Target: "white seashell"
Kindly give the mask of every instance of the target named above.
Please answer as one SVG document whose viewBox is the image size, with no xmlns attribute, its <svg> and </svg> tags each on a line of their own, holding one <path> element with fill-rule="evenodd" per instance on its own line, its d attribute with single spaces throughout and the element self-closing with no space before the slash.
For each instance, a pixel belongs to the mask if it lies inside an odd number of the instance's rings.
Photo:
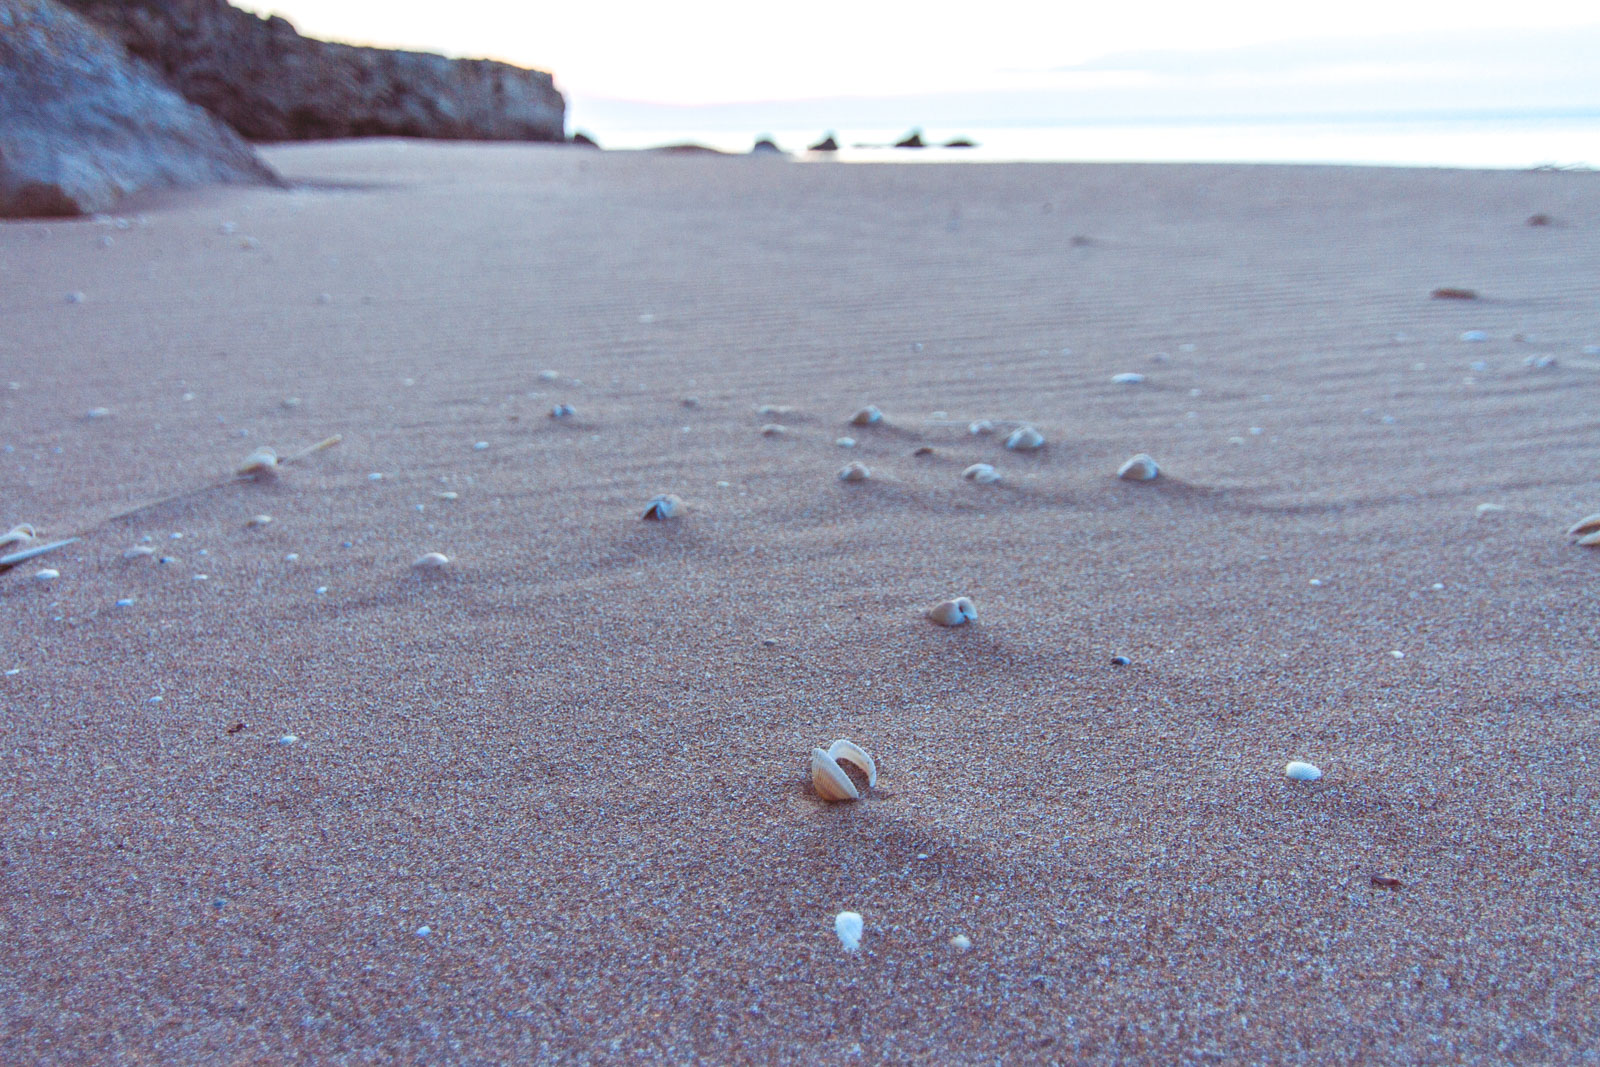
<svg viewBox="0 0 1600 1067">
<path fill-rule="evenodd" d="M 855 412 L 848 421 L 852 424 L 859 426 L 866 426 L 878 424 L 883 420 L 883 414 L 876 406 L 868 405 Z"/>
<path fill-rule="evenodd" d="M 553 419 L 561 419 L 574 416 L 576 413 L 575 409 L 569 404 L 565 403 L 560 403 L 553 406 L 549 413 L 549 417 Z"/>
<path fill-rule="evenodd" d="M 60 577 L 60 571 L 50 568 L 44 568 L 35 573 L 35 579 L 40 582 L 50 582 Z"/>
<path fill-rule="evenodd" d="M 858 913 L 846 911 L 838 914 L 835 920 L 834 930 L 845 950 L 853 951 L 858 950 L 863 933 L 864 925 L 862 916 Z"/>
<path fill-rule="evenodd" d="M 1313 781 L 1319 779 L 1323 774 L 1315 765 L 1305 762 L 1295 761 L 1287 764 L 1284 773 L 1287 778 L 1297 781 Z"/>
<path fill-rule="evenodd" d="M 92 420 L 102 419 L 110 416 L 112 413 L 109 409 L 102 407 L 97 407 L 91 409 L 86 412 L 86 418 Z"/>
<path fill-rule="evenodd" d="M 268 447 L 261 447 L 250 453 L 235 471 L 239 477 L 254 478 L 269 478 L 275 476 L 280 461 L 275 451 Z"/>
<path fill-rule="evenodd" d="M 436 492 L 436 498 L 443 500 L 455 500 L 459 498 L 459 495 L 456 491 L 447 491 Z"/>
<path fill-rule="evenodd" d="M 985 436 L 995 433 L 995 426 L 991 421 L 984 419 L 980 419 L 969 424 L 969 433 L 976 436 Z"/>
<path fill-rule="evenodd" d="M 1485 515 L 1504 511 L 1507 509 L 1502 505 L 1486 502 L 1477 505 L 1475 509 L 1475 514 L 1480 518 Z"/>
<path fill-rule="evenodd" d="M 417 559 L 412 565 L 414 569 L 435 570 L 445 567 L 450 561 L 446 555 L 435 551 L 426 553 Z"/>
<path fill-rule="evenodd" d="M 1021 451 L 1032 451 L 1042 448 L 1046 442 L 1044 436 L 1031 426 L 1024 426 L 1012 432 L 1006 439 L 1005 447 L 1012 450 Z"/>
<path fill-rule="evenodd" d="M 1570 528 L 1567 532 L 1568 537 L 1579 537 L 1593 532 L 1600 531 L 1600 513 L 1595 513 L 1581 520 Z M 4 543 L 3 539 L 0 539 L 0 544 Z"/>
<path fill-rule="evenodd" d="M 850 482 L 861 482 L 870 478 L 870 469 L 858 462 L 852 462 L 839 471 L 838 477 L 841 481 Z"/>
<path fill-rule="evenodd" d="M 124 559 L 131 560 L 149 557 L 154 555 L 155 551 L 152 547 L 144 545 L 137 545 L 125 549 L 122 555 Z"/>
<path fill-rule="evenodd" d="M 963 471 L 961 477 L 966 480 L 982 484 L 992 484 L 1001 480 L 1002 476 L 993 466 L 983 463 L 977 463 L 970 466 Z"/>
<path fill-rule="evenodd" d="M 1112 382 L 1118 384 L 1139 384 L 1146 380 L 1144 375 L 1136 372 L 1124 372 L 1113 375 Z"/>
<path fill-rule="evenodd" d="M 1119 467 L 1116 477 L 1126 480 L 1146 481 L 1155 479 L 1159 473 L 1159 468 L 1155 460 L 1147 454 L 1141 453 L 1132 457 Z"/>
<path fill-rule="evenodd" d="M 538 375 L 539 379 L 546 382 L 555 381 L 560 378 L 560 373 L 554 370 L 543 370 Z"/>
<path fill-rule="evenodd" d="M 787 428 L 779 424 L 765 424 L 760 427 L 759 432 L 764 436 L 779 436 L 787 433 Z"/>
<path fill-rule="evenodd" d="M 0 549 L 12 545 L 22 545 L 34 539 L 37 535 L 35 528 L 31 524 L 23 523 L 15 526 L 0 537 Z"/>
<path fill-rule="evenodd" d="M 1600 531 L 1596 531 L 1579 538 L 1576 542 L 1577 546 L 1588 547 L 1600 547 Z"/>
<path fill-rule="evenodd" d="M 643 519 L 656 521 L 670 519 L 680 516 L 686 510 L 686 506 L 680 498 L 671 494 L 660 494 L 650 500 L 643 515 Z"/>
<path fill-rule="evenodd" d="M 961 596 L 937 604 L 927 611 L 927 618 L 942 626 L 953 627 L 976 621 L 977 615 L 974 602 L 969 597 Z"/>
<path fill-rule="evenodd" d="M 265 514 L 258 514 L 247 520 L 245 524 L 247 528 L 257 528 L 269 525 L 273 522 L 273 516 Z"/>
<path fill-rule="evenodd" d="M 837 739 L 827 749 L 815 748 L 811 758 L 811 773 L 813 786 L 819 797 L 828 801 L 842 801 L 859 799 L 860 794 L 855 784 L 838 764 L 840 759 L 854 764 L 867 774 L 869 788 L 876 785 L 876 768 L 871 756 L 858 746 L 845 739 Z"/>
<path fill-rule="evenodd" d="M 1479 330 L 1470 330 L 1462 333 L 1459 339 L 1464 342 L 1484 342 L 1488 340 L 1488 336 L 1486 332 Z"/>
<path fill-rule="evenodd" d="M 966 935 L 958 934 L 949 939 L 950 945 L 959 951 L 965 952 L 971 949 L 972 943 L 970 939 Z"/>
<path fill-rule="evenodd" d="M 840 437 L 835 440 L 836 446 L 844 448 L 855 448 L 856 442 L 853 438 L 847 437 Z"/>
</svg>

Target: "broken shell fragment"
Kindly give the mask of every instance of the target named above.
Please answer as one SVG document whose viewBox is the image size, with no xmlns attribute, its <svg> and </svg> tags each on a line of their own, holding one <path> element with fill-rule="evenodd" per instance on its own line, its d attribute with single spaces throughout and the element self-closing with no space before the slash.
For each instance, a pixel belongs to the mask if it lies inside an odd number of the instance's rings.
<svg viewBox="0 0 1600 1067">
<path fill-rule="evenodd" d="M 1002 476 L 992 465 L 981 463 L 976 463 L 963 470 L 961 477 L 965 480 L 981 484 L 992 484 L 1001 480 Z"/>
<path fill-rule="evenodd" d="M 249 528 L 257 528 L 269 525 L 273 522 L 273 516 L 266 514 L 259 514 L 252 517 L 246 521 L 245 526 Z"/>
<path fill-rule="evenodd" d="M 236 473 L 240 478 L 270 478 L 275 476 L 280 461 L 275 450 L 268 447 L 261 447 L 250 453 L 238 467 Z"/>
<path fill-rule="evenodd" d="M 1146 481 L 1155 479 L 1159 473 L 1159 468 L 1155 460 L 1147 454 L 1141 453 L 1132 457 L 1119 467 L 1117 477 L 1124 480 Z"/>
<path fill-rule="evenodd" d="M 961 596 L 937 604 L 927 612 L 927 617 L 938 625 L 949 627 L 953 627 L 976 621 L 977 615 L 974 602 L 969 597 Z"/>
<path fill-rule="evenodd" d="M 845 739 L 837 739 L 826 749 L 814 748 L 811 759 L 812 784 L 819 797 L 828 801 L 858 800 L 861 794 L 855 784 L 838 764 L 840 760 L 854 764 L 867 774 L 869 788 L 876 785 L 876 768 L 872 757 L 857 745 Z"/>
<path fill-rule="evenodd" d="M 1044 436 L 1032 426 L 1023 426 L 1014 431 L 1006 438 L 1005 445 L 1007 449 L 1018 451 L 1033 451 L 1042 448 L 1046 442 Z"/>
<path fill-rule="evenodd" d="M 847 911 L 839 913 L 836 917 L 834 927 L 836 935 L 844 948 L 848 951 L 855 951 L 859 948 L 864 929 L 863 917 L 858 913 Z"/>
<path fill-rule="evenodd" d="M 150 557 L 155 555 L 155 551 L 152 547 L 145 545 L 136 545 L 125 549 L 122 555 L 124 559 L 131 560 Z"/>
<path fill-rule="evenodd" d="M 1600 547 L 1600 531 L 1596 531 L 1579 538 L 1576 542 L 1577 546 L 1588 547 Z"/>
<path fill-rule="evenodd" d="M 26 544 L 37 536 L 36 530 L 31 524 L 23 523 L 15 526 L 0 536 L 0 548 L 16 545 Z"/>
<path fill-rule="evenodd" d="M 412 565 L 414 569 L 425 570 L 435 570 L 445 567 L 450 561 L 448 557 L 442 553 L 434 551 L 426 553 L 417 559 Z"/>
<path fill-rule="evenodd" d="M 643 515 L 643 519 L 655 521 L 671 519 L 679 516 L 686 510 L 686 506 L 680 498 L 671 494 L 660 494 L 650 500 Z"/>
<path fill-rule="evenodd" d="M 855 412 L 848 421 L 852 424 L 859 426 L 866 426 L 878 424 L 883 420 L 883 414 L 876 406 L 868 405 Z"/>
<path fill-rule="evenodd" d="M 867 480 L 870 476 L 870 470 L 864 464 L 853 461 L 840 470 L 837 477 L 842 481 L 849 482 L 859 482 Z"/>
<path fill-rule="evenodd" d="M 975 436 L 985 436 L 995 433 L 995 426 L 990 420 L 984 419 L 979 419 L 970 423 L 968 428 L 970 433 Z"/>
<path fill-rule="evenodd" d="M 1579 537 L 1600 531 L 1600 513 L 1595 513 L 1581 520 L 1570 528 L 1567 532 L 1568 537 Z M 0 544 L 5 543 L 4 539 L 0 539 Z M 7 537 L 12 536 L 8 533 Z M 29 528 L 31 536 L 31 527 Z"/>
</svg>

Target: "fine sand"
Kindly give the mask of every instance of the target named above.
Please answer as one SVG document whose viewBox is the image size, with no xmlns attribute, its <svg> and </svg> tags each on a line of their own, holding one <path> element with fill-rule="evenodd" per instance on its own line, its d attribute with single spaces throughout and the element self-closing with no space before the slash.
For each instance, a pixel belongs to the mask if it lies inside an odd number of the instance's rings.
<svg viewBox="0 0 1600 1067">
<path fill-rule="evenodd" d="M 1572 546 L 1564 530 L 1599 503 L 1600 176 L 1292 167 L 825 164 L 530 147 L 371 142 L 271 149 L 296 191 L 211 190 L 131 206 L 123 218 L 0 225 L 0 524 L 82 541 L 0 575 L 0 1037 L 7 1062 L 616 1062 L 1575 1063 L 1600 1043 L 1598 551 Z M 842 737 L 877 757 L 879 785 L 859 802 L 825 805 L 809 785 L 810 751 Z M 258 445 L 287 455 L 336 433 L 343 441 L 259 481 L 225 481 Z M 958 594 L 974 599 L 978 623 L 944 629 L 922 613 Z M 1161 464 L 1156 481 L 1117 481 L 1118 466 L 1143 451 Z M 864 917 L 860 949 L 844 950 L 833 921 L 845 909 Z M 1028 455 L 1001 445 L 1020 421 L 1049 441 Z M 642 521 L 659 493 L 682 497 L 686 515 Z M 1289 760 L 1319 765 L 1320 781 L 1286 781 Z M 959 476 L 980 461 L 1003 475 L 989 486 Z M 878 426 L 846 425 L 866 403 L 885 412 Z"/>
</svg>

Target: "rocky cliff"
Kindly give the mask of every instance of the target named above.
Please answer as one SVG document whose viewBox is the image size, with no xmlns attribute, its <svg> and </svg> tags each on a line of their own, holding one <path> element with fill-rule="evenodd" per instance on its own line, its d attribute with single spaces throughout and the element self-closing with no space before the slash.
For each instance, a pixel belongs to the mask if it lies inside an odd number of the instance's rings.
<svg viewBox="0 0 1600 1067">
<path fill-rule="evenodd" d="M 115 42 L 51 0 L 0 0 L 0 218 L 81 214 L 109 210 L 123 195 L 145 189 L 219 182 L 277 182 L 277 178 L 234 132 L 179 96 Z"/>
<path fill-rule="evenodd" d="M 452 60 L 441 56 L 334 44 L 303 37 L 282 17 L 263 19 L 232 7 L 223 0 L 61 0 L 118 37 L 132 54 L 154 65 L 185 98 L 221 118 L 250 140 L 269 141 L 369 136 L 406 136 L 443 139 L 558 141 L 564 139 L 564 101 L 549 74 L 486 60 Z"/>
</svg>

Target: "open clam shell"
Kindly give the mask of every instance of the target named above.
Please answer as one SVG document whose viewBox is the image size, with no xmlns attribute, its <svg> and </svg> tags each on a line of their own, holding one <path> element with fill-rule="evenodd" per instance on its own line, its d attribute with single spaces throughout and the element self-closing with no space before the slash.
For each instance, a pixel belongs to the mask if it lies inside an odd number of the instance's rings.
<svg viewBox="0 0 1600 1067">
<path fill-rule="evenodd" d="M 1567 536 L 1576 538 L 1595 533 L 1600 531 L 1600 512 L 1588 516 L 1575 524 L 1567 531 Z"/>
<path fill-rule="evenodd" d="M 861 794 L 855 784 L 838 764 L 840 760 L 854 764 L 867 774 L 869 788 L 876 785 L 876 768 L 872 757 L 857 745 L 845 739 L 837 739 L 826 749 L 814 748 L 811 758 L 811 771 L 813 786 L 819 797 L 828 801 L 858 800 Z"/>
<path fill-rule="evenodd" d="M 236 471 L 237 476 L 245 478 L 269 478 L 275 476 L 280 461 L 276 451 L 269 447 L 260 447 L 251 452 L 242 462 Z"/>
<path fill-rule="evenodd" d="M 1141 481 L 1153 480 L 1159 475 L 1159 469 L 1157 463 L 1152 457 L 1144 453 L 1139 453 L 1127 460 L 1117 471 L 1117 477 L 1124 480 Z"/>
<path fill-rule="evenodd" d="M 976 621 L 977 614 L 974 602 L 969 597 L 961 596 L 934 605 L 926 614 L 929 619 L 942 626 L 953 627 Z"/>
</svg>

